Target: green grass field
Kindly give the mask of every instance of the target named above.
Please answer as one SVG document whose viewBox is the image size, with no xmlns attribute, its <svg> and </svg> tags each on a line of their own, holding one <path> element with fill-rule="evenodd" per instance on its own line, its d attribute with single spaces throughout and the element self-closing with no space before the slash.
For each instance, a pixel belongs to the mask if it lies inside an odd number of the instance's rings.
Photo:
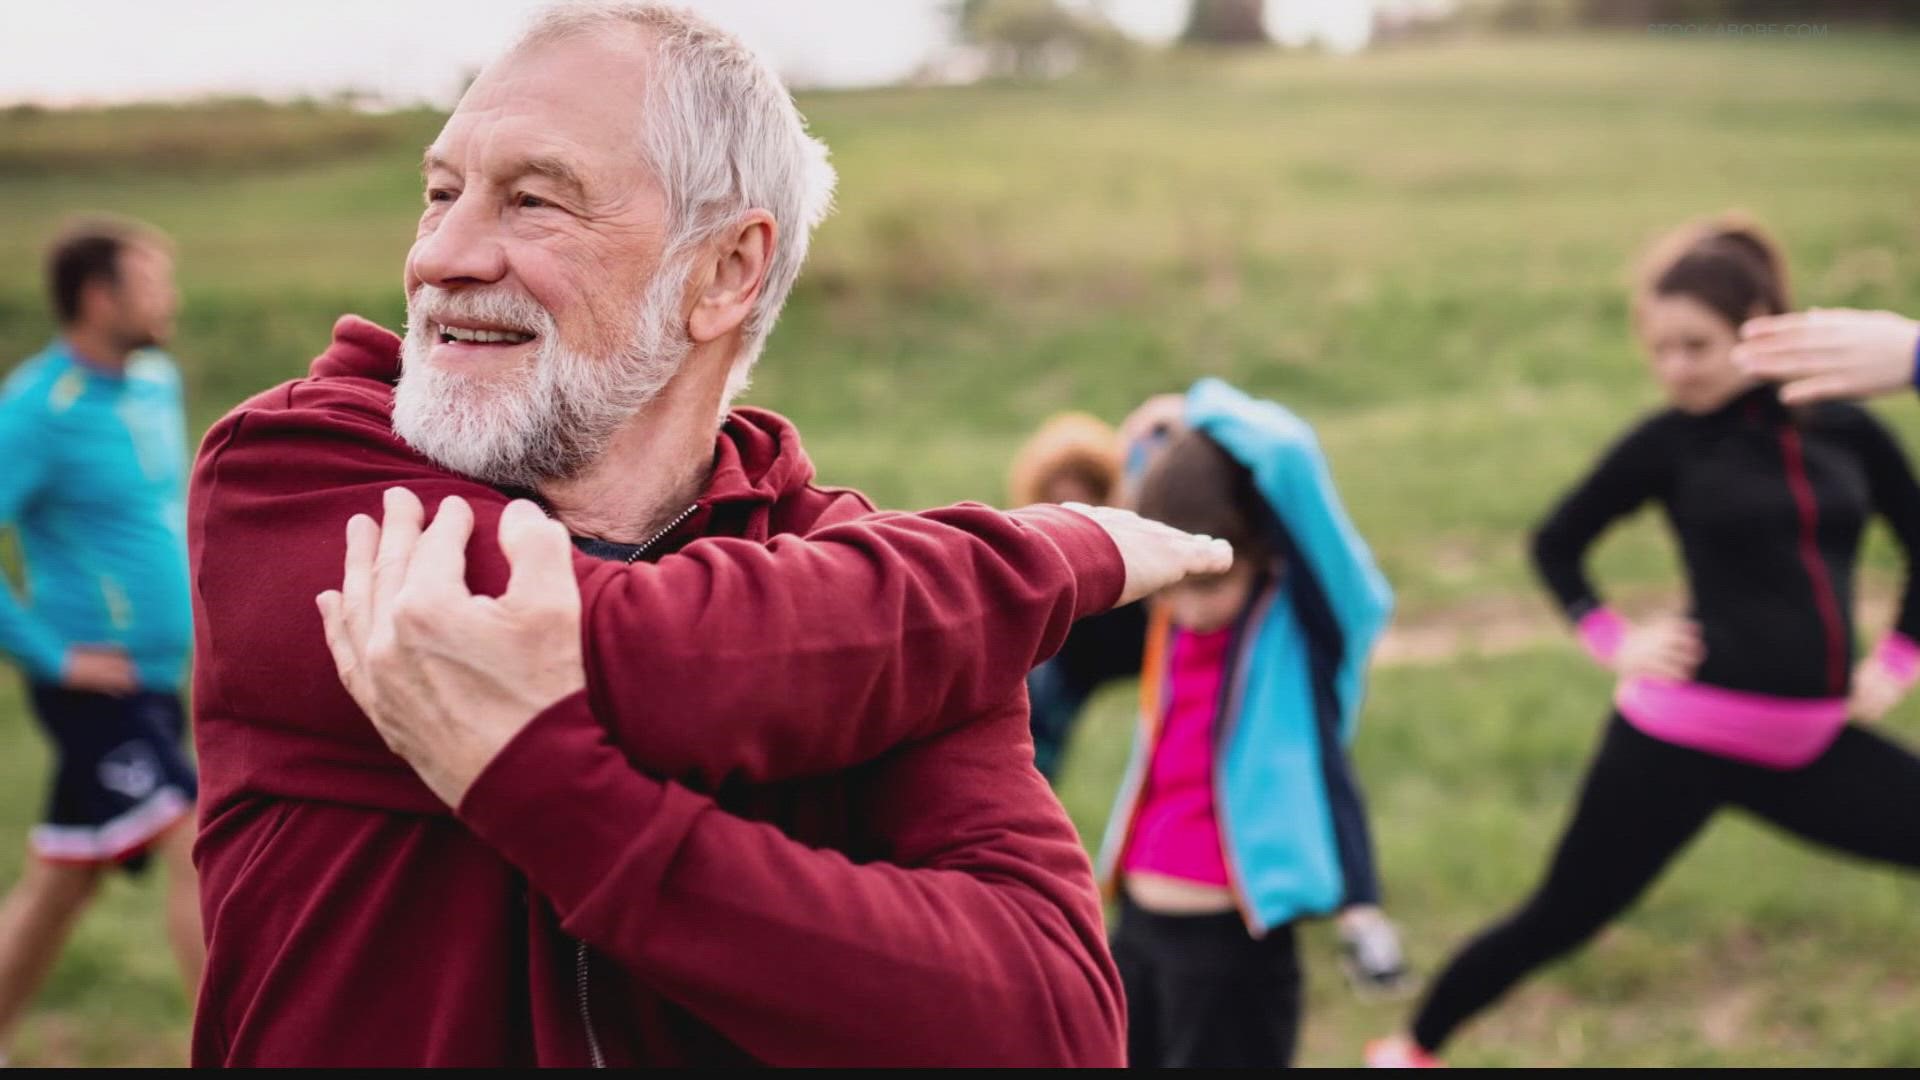
<svg viewBox="0 0 1920 1080">
<path fill-rule="evenodd" d="M 1681 219 L 1740 206 L 1776 228 L 1791 256 L 1801 303 L 1920 309 L 1920 40 L 1890 36 L 1748 41 L 1630 36 L 1386 49 L 1356 58 L 1159 59 L 1128 81 L 840 93 L 802 101 L 842 173 L 840 197 L 749 397 L 797 420 L 824 475 L 898 507 L 1001 497 L 1005 464 L 1024 433 L 1053 410 L 1083 407 L 1116 419 L 1142 397 L 1215 373 L 1290 404 L 1320 427 L 1351 509 L 1401 593 L 1403 616 L 1441 625 L 1491 604 L 1538 611 L 1521 555 L 1521 534 L 1610 437 L 1655 400 L 1626 332 L 1625 274 L 1638 245 Z M 400 270 L 419 205 L 415 161 L 439 120 L 420 113 L 383 118 L 231 106 L 71 116 L 0 110 L 0 361 L 34 352 L 50 333 L 37 275 L 39 246 L 62 214 L 106 208 L 146 218 L 176 235 L 187 302 L 176 347 L 200 429 L 244 395 L 301 372 L 343 310 L 399 324 Z M 1919 882 L 1808 852 L 1754 825 L 1724 820 L 1629 919 L 1582 957 L 1556 967 L 1470 1031 L 1452 1056 L 1458 1064 L 1920 1064 Z M 1423 968 L 1531 885 L 1603 717 L 1607 681 L 1552 636 L 1505 655 L 1379 672 L 1359 745 L 1391 901 Z M 115 886 L 87 921 L 22 1034 L 16 1058 L 30 1064 L 182 1061 L 188 1004 L 172 980 L 151 883 Z M 1351 1064 L 1365 1038 L 1391 1029 L 1406 1007 L 1356 1004 L 1336 979 L 1330 935 L 1307 935 L 1312 982 L 1305 1061 Z M 1097 838 L 1129 737 L 1128 694 L 1102 695 L 1079 736 L 1061 794 L 1084 833 Z M 45 752 L 10 687 L 0 699 L 0 823 L 21 832 L 42 800 Z M 1597 563 L 1604 580 L 1652 597 L 1677 596 L 1663 533 L 1648 519 L 1616 536 Z M 1898 400 L 1879 412 L 1920 446 L 1920 407 Z M 1876 535 L 1870 579 L 1883 590 L 1900 561 Z M 1888 725 L 1920 742 L 1920 710 L 1907 706 Z M 11 881 L 19 853 L 0 847 L 0 881 Z"/>
</svg>

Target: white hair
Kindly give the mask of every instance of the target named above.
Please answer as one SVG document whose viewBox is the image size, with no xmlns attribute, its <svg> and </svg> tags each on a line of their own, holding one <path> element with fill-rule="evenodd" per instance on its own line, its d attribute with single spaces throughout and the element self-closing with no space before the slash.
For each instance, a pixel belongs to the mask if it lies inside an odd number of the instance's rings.
<svg viewBox="0 0 1920 1080">
<path fill-rule="evenodd" d="M 836 178 L 824 144 L 807 133 L 805 121 L 776 72 L 735 37 L 687 10 L 663 3 L 579 0 L 550 7 L 537 15 L 511 50 L 634 28 L 643 31 L 655 62 L 645 105 L 644 154 L 669 203 L 668 231 L 660 273 L 687 269 L 686 258 L 753 208 L 770 212 L 776 225 L 776 242 L 759 295 L 745 321 L 742 349 L 728 378 L 727 401 L 740 394 L 804 263 L 812 231 L 830 210 Z"/>
</svg>

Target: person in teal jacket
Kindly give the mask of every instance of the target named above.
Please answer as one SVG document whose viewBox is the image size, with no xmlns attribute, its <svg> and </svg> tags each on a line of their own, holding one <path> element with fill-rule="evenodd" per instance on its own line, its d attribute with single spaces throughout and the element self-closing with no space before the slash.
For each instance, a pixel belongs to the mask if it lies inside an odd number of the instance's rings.
<svg viewBox="0 0 1920 1080">
<path fill-rule="evenodd" d="M 1363 802 L 1346 755 L 1358 719 L 1368 658 L 1392 611 L 1392 591 L 1344 511 L 1313 430 L 1280 404 L 1257 400 L 1214 378 L 1198 382 L 1157 427 L 1173 429 L 1138 485 L 1140 514 L 1233 543 L 1235 568 L 1211 580 L 1192 580 L 1155 597 L 1142 680 L 1142 729 L 1103 844 L 1102 877 L 1121 902 L 1113 949 L 1129 996 L 1131 1065 L 1152 1067 L 1265 1067 L 1290 1062 L 1300 1013 L 1300 978 L 1292 941 L 1295 921 L 1340 913 L 1348 941 L 1389 950 L 1399 975 L 1398 941 L 1382 912 Z"/>
<path fill-rule="evenodd" d="M 36 717 L 54 745 L 58 762 L 45 821 L 32 830 L 24 876 L 0 904 L 0 1051 L 107 867 L 140 870 L 155 850 L 169 863 L 168 930 L 190 989 L 197 984 L 203 956 L 196 881 L 189 856 L 196 778 L 183 746 L 185 724 L 180 695 L 193 640 L 185 545 L 186 441 L 178 372 L 158 347 L 169 335 L 177 303 L 169 244 L 158 233 L 128 222 L 102 220 L 77 224 L 55 241 L 48 258 L 49 284 L 61 331 L 51 345 L 13 370 L 0 389 L 0 524 L 13 528 L 24 569 L 24 590 L 0 582 L 0 649 L 23 671 Z"/>
</svg>

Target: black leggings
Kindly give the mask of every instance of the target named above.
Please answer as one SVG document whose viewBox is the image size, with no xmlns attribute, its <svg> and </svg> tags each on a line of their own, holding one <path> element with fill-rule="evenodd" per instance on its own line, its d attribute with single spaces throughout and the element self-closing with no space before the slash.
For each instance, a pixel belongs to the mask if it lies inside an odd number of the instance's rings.
<svg viewBox="0 0 1920 1080">
<path fill-rule="evenodd" d="M 1874 733 L 1849 725 L 1823 755 L 1800 770 L 1782 771 L 1749 765 L 1670 744 L 1641 733 L 1615 713 L 1587 777 L 1571 822 L 1561 839 L 1544 882 L 1523 906 L 1472 940 L 1434 982 L 1413 1026 L 1414 1039 L 1426 1050 L 1437 1051 L 1460 1024 L 1489 1005 L 1537 967 L 1583 943 L 1633 902 L 1722 805 L 1738 806 L 1797 836 L 1845 852 L 1906 867 L 1920 867 L 1920 758 Z"/>
<path fill-rule="evenodd" d="M 1144 911 L 1123 894 L 1112 949 L 1128 1005 L 1128 1066 L 1135 1068 L 1281 1068 L 1291 1064 L 1301 1018 L 1302 982 L 1292 923 L 1275 927 L 1260 939 L 1251 938 L 1240 914 L 1166 915 Z"/>
</svg>

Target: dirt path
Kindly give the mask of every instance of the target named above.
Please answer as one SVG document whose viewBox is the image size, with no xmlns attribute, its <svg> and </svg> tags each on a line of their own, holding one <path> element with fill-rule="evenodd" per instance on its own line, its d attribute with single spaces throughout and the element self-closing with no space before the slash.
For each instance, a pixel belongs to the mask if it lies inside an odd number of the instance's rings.
<svg viewBox="0 0 1920 1080">
<path fill-rule="evenodd" d="M 1538 596 L 1500 595 L 1395 619 L 1375 652 L 1375 663 L 1384 666 L 1433 666 L 1463 657 L 1511 655 L 1557 640 L 1572 641 L 1563 620 Z M 1895 601 L 1890 589 L 1876 589 L 1859 598 L 1856 618 L 1862 626 L 1873 628 L 1875 635 L 1892 620 Z M 1631 618 L 1672 607 L 1671 595 L 1657 590 L 1625 596 L 1617 606 Z"/>
<path fill-rule="evenodd" d="M 1497 656 L 1523 651 L 1565 633 L 1558 618 L 1537 597 L 1495 596 L 1413 616 L 1396 618 L 1376 649 L 1374 663 L 1383 666 L 1433 666 L 1464 656 Z"/>
</svg>

